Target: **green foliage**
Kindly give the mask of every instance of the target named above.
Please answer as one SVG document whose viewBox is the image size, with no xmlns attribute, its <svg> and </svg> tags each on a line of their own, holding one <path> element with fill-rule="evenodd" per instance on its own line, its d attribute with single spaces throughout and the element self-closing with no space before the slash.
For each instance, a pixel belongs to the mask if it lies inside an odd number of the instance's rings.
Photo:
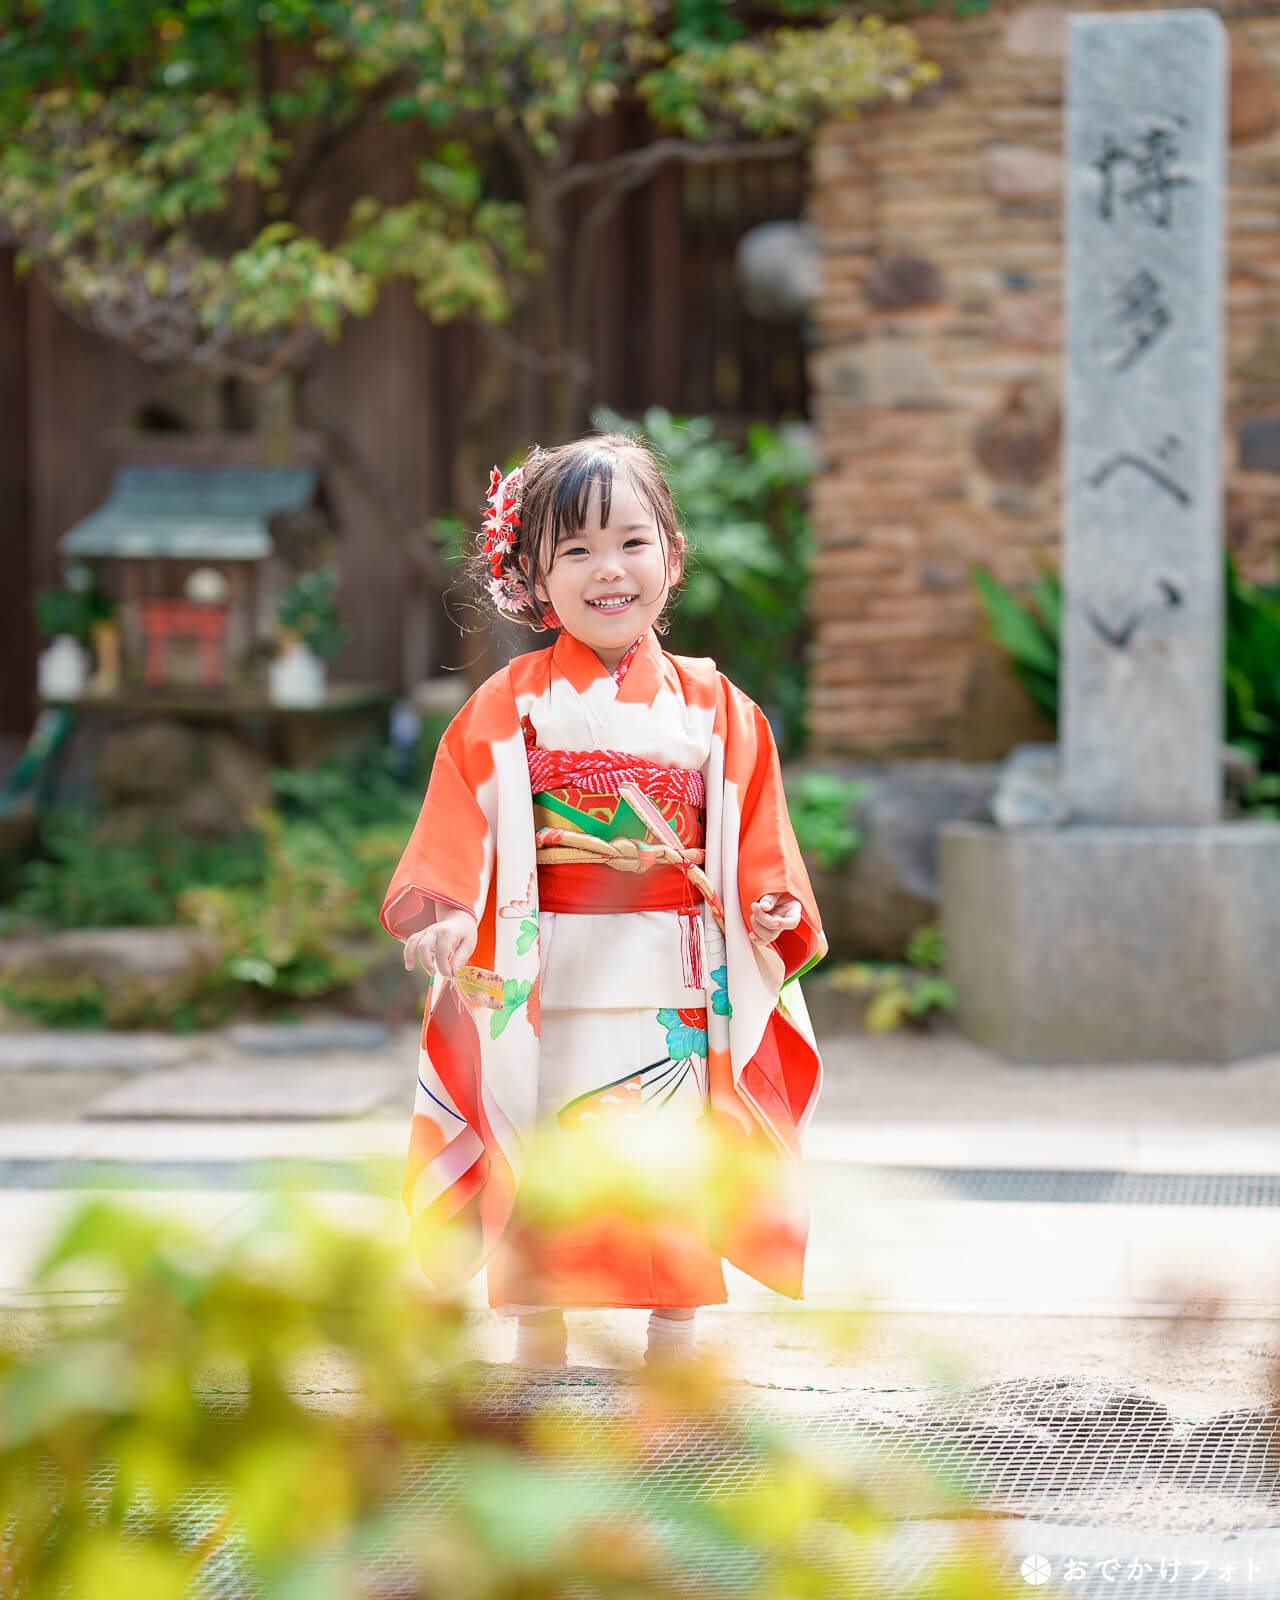
<svg viewBox="0 0 1280 1600">
<path fill-rule="evenodd" d="M 862 9 L 874 14 L 881 15 L 887 20 L 908 24 L 919 18 L 948 13 L 958 21 L 988 13 L 991 8 L 991 0 L 865 0 Z"/>
<path fill-rule="evenodd" d="M 333 991 L 365 971 L 385 937 L 378 918 L 383 895 L 422 800 L 416 773 L 405 783 L 394 772 L 394 752 L 378 747 L 324 760 L 308 770 L 275 769 L 270 776 L 276 806 L 255 812 L 253 831 L 231 840 L 202 844 L 182 834 L 153 834 L 143 846 L 100 845 L 91 819 L 69 809 L 50 813 L 42 820 L 41 855 L 19 868 L 19 887 L 2 920 L 10 930 L 124 926 L 164 926 L 195 922 L 217 939 L 221 960 L 194 994 L 120 983 L 109 992 L 83 974 L 8 987 L 0 1000 L 44 1025 L 110 1027 L 165 1026 L 183 1030 L 222 1022 L 247 987 L 277 996 L 313 996 Z"/>
<path fill-rule="evenodd" d="M 269 776 L 276 809 L 287 822 L 307 822 L 340 838 L 350 847 L 366 831 L 413 824 L 422 799 L 415 776 L 404 781 L 395 769 L 395 753 L 389 746 L 369 744 L 341 756 L 333 754 L 306 768 L 275 767 Z"/>
<path fill-rule="evenodd" d="M 34 600 L 34 608 L 37 624 L 42 634 L 50 638 L 65 634 L 69 635 L 86 644 L 88 635 L 82 597 L 69 589 L 61 588 L 38 592 Z"/>
<path fill-rule="evenodd" d="M 584 123 L 638 94 L 657 123 L 692 140 L 807 134 L 820 121 L 887 98 L 901 101 L 936 75 L 904 28 L 875 15 L 859 23 L 819 0 L 783 0 L 746 21 L 729 0 L 681 0 L 673 15 L 664 0 L 423 0 L 395 7 L 335 0 L 175 0 L 158 7 L 146 0 L 25 0 L 0 15 L 0 205 L 26 267 L 39 262 L 59 299 L 79 312 L 108 311 L 115 334 L 152 360 L 186 360 L 207 374 L 264 377 L 302 364 L 314 337 L 336 338 L 347 318 L 369 313 L 384 282 L 404 276 L 430 317 L 506 320 L 564 225 L 558 208 L 571 189 L 569 156 Z M 406 142 L 399 201 L 359 197 L 339 230 L 306 226 L 326 158 L 373 120 L 420 123 L 424 139 Z"/>
<path fill-rule="evenodd" d="M 745 37 L 749 31 L 736 0 L 674 0 L 671 10 L 673 24 L 667 40 L 674 52 L 683 52 L 698 44 L 729 42 Z M 991 0 L 863 0 L 855 9 L 860 14 L 894 22 L 908 22 L 914 17 L 946 12 L 959 19 L 987 12 Z M 851 12 L 846 0 L 773 0 L 767 11 L 780 22 L 826 23 Z"/>
<path fill-rule="evenodd" d="M 829 975 L 832 987 L 862 997 L 866 1002 L 864 1025 L 870 1033 L 884 1033 L 907 1023 L 923 1026 L 932 1022 L 938 1014 L 954 1009 L 956 998 L 954 987 L 942 972 L 946 961 L 946 944 L 941 925 L 933 921 L 915 930 L 906 944 L 907 963 L 854 962 L 838 967 Z"/>
<path fill-rule="evenodd" d="M 49 930 L 81 928 L 170 925 L 177 921 L 178 896 L 195 882 L 231 886 L 259 881 L 266 861 L 261 841 L 255 834 L 219 842 L 201 842 L 177 831 L 152 833 L 141 845 L 104 845 L 96 840 L 96 824 L 81 812 L 64 807 L 40 815 L 39 854 L 19 868 L 18 883 L 6 920 L 27 919 Z"/>
<path fill-rule="evenodd" d="M 178 902 L 179 915 L 211 933 L 222 952 L 221 976 L 280 995 L 313 996 L 334 990 L 364 972 L 385 935 L 378 918 L 383 896 L 421 802 L 421 794 L 401 784 L 391 770 L 389 751 L 368 751 L 345 761 L 333 757 L 304 772 L 278 768 L 271 776 L 278 807 L 258 809 L 253 819 L 265 852 L 264 871 L 252 882 L 222 887 L 193 887 Z"/>
<path fill-rule="evenodd" d="M 603 1600 L 658 1600 L 691 1592 L 696 1573 L 728 1569 L 742 1598 L 840 1593 L 851 1570 L 875 1571 L 904 1492 L 902 1474 L 883 1499 L 865 1471 L 801 1446 L 773 1416 L 755 1413 L 708 1368 L 639 1375 L 601 1425 L 516 1375 L 465 1365 L 467 1321 L 461 1300 L 407 1287 L 403 1228 L 379 1231 L 281 1190 L 262 1195 L 247 1222 L 201 1228 L 173 1211 L 84 1196 L 34 1268 L 27 1299 L 48 1311 L 0 1324 L 0 1504 L 4 1504 L 3 1591 L 13 1600 L 182 1600 L 203 1592 L 281 1600 L 390 1595 L 432 1600 L 588 1594 Z M 934 1569 L 894 1587 L 903 1600 L 946 1595 L 983 1600 L 1006 1592 L 989 1542 L 960 1539 Z M 968 1507 L 923 1450 L 910 1459 L 910 1495 L 924 1516 L 962 1517 Z M 683 1450 L 678 1478 L 662 1474 L 661 1455 Z M 67 1290 L 108 1289 L 77 1306 Z"/>
<path fill-rule="evenodd" d="M 283 626 L 296 631 L 315 654 L 330 662 L 336 660 L 350 635 L 350 627 L 339 622 L 334 596 L 338 575 L 336 568 L 301 574 L 282 591 L 276 610 L 277 621 Z"/>
<path fill-rule="evenodd" d="M 914 931 L 908 940 L 905 953 L 909 963 L 920 970 L 940 973 L 946 965 L 946 942 L 941 923 L 936 921 L 922 925 Z"/>
<path fill-rule="evenodd" d="M 1244 796 L 1243 808 L 1248 814 L 1265 817 L 1280 816 L 1280 585 L 1254 585 L 1242 579 L 1229 552 L 1224 554 L 1224 731 L 1227 742 L 1247 752 L 1256 761 L 1260 775 Z M 1056 719 L 1058 714 L 1061 596 L 1059 576 L 1047 573 L 1030 590 L 1030 604 L 1024 602 L 981 567 L 972 571 L 987 614 L 992 638 L 1009 653 L 1016 671 L 1042 709 Z"/>
<path fill-rule="evenodd" d="M 935 65 L 920 63 L 914 39 L 905 28 L 889 25 L 878 15 L 857 20 L 841 14 L 822 27 L 782 27 L 750 37 L 696 42 L 640 80 L 639 89 L 656 121 L 673 126 L 688 139 L 730 137 L 743 131 L 766 140 L 806 132 L 825 118 L 857 115 L 858 108 L 883 96 L 902 103 L 938 75 Z"/>
<path fill-rule="evenodd" d="M 78 565 L 69 570 L 66 587 L 42 591 L 36 594 L 33 604 L 37 625 L 46 638 L 68 633 L 83 645 L 90 644 L 94 624 L 111 619 L 115 613 L 115 604 L 101 587 L 95 572 L 87 566 Z"/>
<path fill-rule="evenodd" d="M 1262 586 L 1250 584 L 1239 575 L 1229 554 L 1226 559 L 1225 584 L 1226 651 L 1224 720 L 1226 741 L 1248 752 L 1258 764 L 1259 778 L 1244 795 L 1244 804 L 1252 814 L 1270 817 L 1280 815 L 1275 803 L 1280 797 L 1280 585 Z"/>
<path fill-rule="evenodd" d="M 341 938 L 359 923 L 359 894 L 343 865 L 339 845 L 323 831 L 302 823 L 287 828 L 276 813 L 260 807 L 253 816 L 266 848 L 267 870 L 261 881 L 232 888 L 197 886 L 179 896 L 178 915 L 212 936 L 221 951 L 222 971 L 228 978 L 283 994 L 306 996 L 326 992 L 361 974 L 366 963 L 343 950 Z"/>
<path fill-rule="evenodd" d="M 41 1027 L 91 1030 L 155 1028 L 184 1034 L 223 1025 L 234 1013 L 236 996 L 234 986 L 211 975 L 194 993 L 185 980 L 168 981 L 145 978 L 118 978 L 109 985 L 83 973 L 64 975 L 27 975 L 0 986 L 0 1003 Z"/>
<path fill-rule="evenodd" d="M 784 759 L 803 750 L 807 670 L 807 586 L 812 547 L 807 498 L 814 463 L 806 440 L 793 431 L 752 423 L 742 448 L 716 436 L 709 417 L 677 417 L 655 406 L 635 423 L 602 408 L 593 416 L 596 426 L 630 432 L 649 442 L 662 460 L 689 546 L 686 582 L 663 647 L 674 653 L 709 657 L 780 725 L 779 748 Z"/>
<path fill-rule="evenodd" d="M 56 980 L 43 979 L 38 982 L 27 979 L 20 986 L 14 983 L 0 984 L 0 1002 L 18 1015 L 26 1016 L 42 1028 L 81 1028 L 99 1030 L 107 1026 L 105 1011 L 106 994 L 98 980 L 84 974 L 73 974 Z"/>
<path fill-rule="evenodd" d="M 844 781 L 832 774 L 814 770 L 803 772 L 787 786 L 788 811 L 801 851 L 814 856 L 823 869 L 830 871 L 850 858 L 863 842 L 863 834 L 849 822 L 851 810 L 870 785 L 864 781 Z"/>
<path fill-rule="evenodd" d="M 952 983 L 940 974 L 919 973 L 907 966 L 896 963 L 852 963 L 834 970 L 830 980 L 834 987 L 865 998 L 864 1026 L 871 1033 L 889 1032 L 905 1023 L 925 1025 L 938 1013 L 954 1009 L 956 996 Z"/>
<path fill-rule="evenodd" d="M 1061 606 L 1061 582 L 1057 574 L 1045 573 L 1030 589 L 1030 604 L 1023 602 L 986 570 L 975 565 L 971 572 L 986 612 L 990 638 L 1009 653 L 1014 669 L 1037 705 L 1056 721 L 1058 713 Z"/>
</svg>

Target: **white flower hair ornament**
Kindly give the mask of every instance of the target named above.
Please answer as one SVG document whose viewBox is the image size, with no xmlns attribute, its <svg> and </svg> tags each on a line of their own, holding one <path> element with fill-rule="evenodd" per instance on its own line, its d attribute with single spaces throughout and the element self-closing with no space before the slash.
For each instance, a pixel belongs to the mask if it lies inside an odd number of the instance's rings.
<svg viewBox="0 0 1280 1600">
<path fill-rule="evenodd" d="M 523 468 L 517 467 L 505 478 L 496 464 L 492 470 L 487 500 L 488 506 L 483 519 L 483 549 L 491 572 L 486 584 L 491 601 L 501 613 L 514 616 L 515 620 L 526 621 L 538 631 L 562 626 L 552 607 L 546 607 L 546 625 L 539 625 L 532 619 L 533 601 L 528 586 L 519 570 L 512 568 L 503 569 L 503 562 L 514 546 L 520 525 L 520 510 L 523 482 Z"/>
</svg>

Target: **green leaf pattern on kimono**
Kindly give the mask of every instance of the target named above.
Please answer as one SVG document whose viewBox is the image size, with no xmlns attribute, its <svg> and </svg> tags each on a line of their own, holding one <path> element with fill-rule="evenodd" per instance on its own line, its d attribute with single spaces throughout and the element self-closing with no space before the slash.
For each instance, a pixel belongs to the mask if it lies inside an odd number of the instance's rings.
<svg viewBox="0 0 1280 1600">
<path fill-rule="evenodd" d="M 715 986 L 712 997 L 712 1009 L 716 1014 L 728 1017 L 732 1017 L 732 1007 L 728 996 L 727 985 L 727 966 L 723 965 L 714 969 L 711 974 Z"/>
<path fill-rule="evenodd" d="M 532 990 L 532 981 L 508 979 L 504 981 L 504 991 L 502 1008 L 491 1013 L 490 1025 L 491 1037 L 495 1039 L 501 1035 L 516 1010 L 526 1003 Z"/>
<path fill-rule="evenodd" d="M 537 942 L 539 934 L 539 922 L 535 919 L 526 918 L 521 921 L 517 940 L 516 949 L 517 955 L 524 955 Z"/>
</svg>

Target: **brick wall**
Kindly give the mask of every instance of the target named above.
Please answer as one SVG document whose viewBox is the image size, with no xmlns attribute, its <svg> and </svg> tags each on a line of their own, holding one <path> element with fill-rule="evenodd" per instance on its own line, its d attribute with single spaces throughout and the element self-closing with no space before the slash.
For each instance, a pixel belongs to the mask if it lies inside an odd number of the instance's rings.
<svg viewBox="0 0 1280 1600">
<path fill-rule="evenodd" d="M 813 206 L 823 245 L 823 282 L 810 375 L 823 467 L 815 487 L 814 635 L 809 724 L 815 754 L 998 756 L 1020 738 L 1049 735 L 984 633 L 969 565 L 982 561 L 1007 583 L 1023 584 L 1058 557 L 1062 285 L 1061 158 L 1067 14 L 1072 11 L 1172 9 L 1168 1 L 1077 4 L 1005 5 L 970 21 L 928 20 L 914 26 L 924 52 L 944 74 L 913 103 L 824 128 L 814 153 Z M 1230 33 L 1232 72 L 1226 304 L 1225 531 L 1246 572 L 1272 578 L 1280 518 L 1280 8 L 1273 2 L 1217 6 Z"/>
</svg>

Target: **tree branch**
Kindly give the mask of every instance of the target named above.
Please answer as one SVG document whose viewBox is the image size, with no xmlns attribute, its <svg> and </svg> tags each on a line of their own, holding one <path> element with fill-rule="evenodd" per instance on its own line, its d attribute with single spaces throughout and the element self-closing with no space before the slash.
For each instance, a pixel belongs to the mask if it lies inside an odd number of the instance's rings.
<svg viewBox="0 0 1280 1600">
<path fill-rule="evenodd" d="M 374 114 L 397 93 L 409 87 L 412 80 L 406 69 L 399 69 L 378 80 L 358 102 L 356 109 L 346 117 L 330 122 L 320 122 L 301 149 L 296 144 L 297 157 L 282 176 L 281 188 L 288 198 L 288 213 L 292 214 L 328 158 Z"/>
<path fill-rule="evenodd" d="M 559 370 L 562 361 L 557 357 L 550 357 L 509 333 L 504 326 L 488 322 L 482 318 L 473 318 L 473 325 L 497 346 L 508 359 L 532 371 L 546 375 Z"/>
<path fill-rule="evenodd" d="M 794 135 L 769 141 L 735 140 L 701 143 L 677 137 L 663 138 L 645 146 L 596 161 L 579 163 L 552 177 L 548 184 L 557 199 L 574 189 L 599 182 L 618 183 L 630 188 L 644 181 L 670 159 L 693 163 L 711 163 L 733 159 L 779 159 L 800 152 L 808 142 L 806 136 Z"/>
</svg>

